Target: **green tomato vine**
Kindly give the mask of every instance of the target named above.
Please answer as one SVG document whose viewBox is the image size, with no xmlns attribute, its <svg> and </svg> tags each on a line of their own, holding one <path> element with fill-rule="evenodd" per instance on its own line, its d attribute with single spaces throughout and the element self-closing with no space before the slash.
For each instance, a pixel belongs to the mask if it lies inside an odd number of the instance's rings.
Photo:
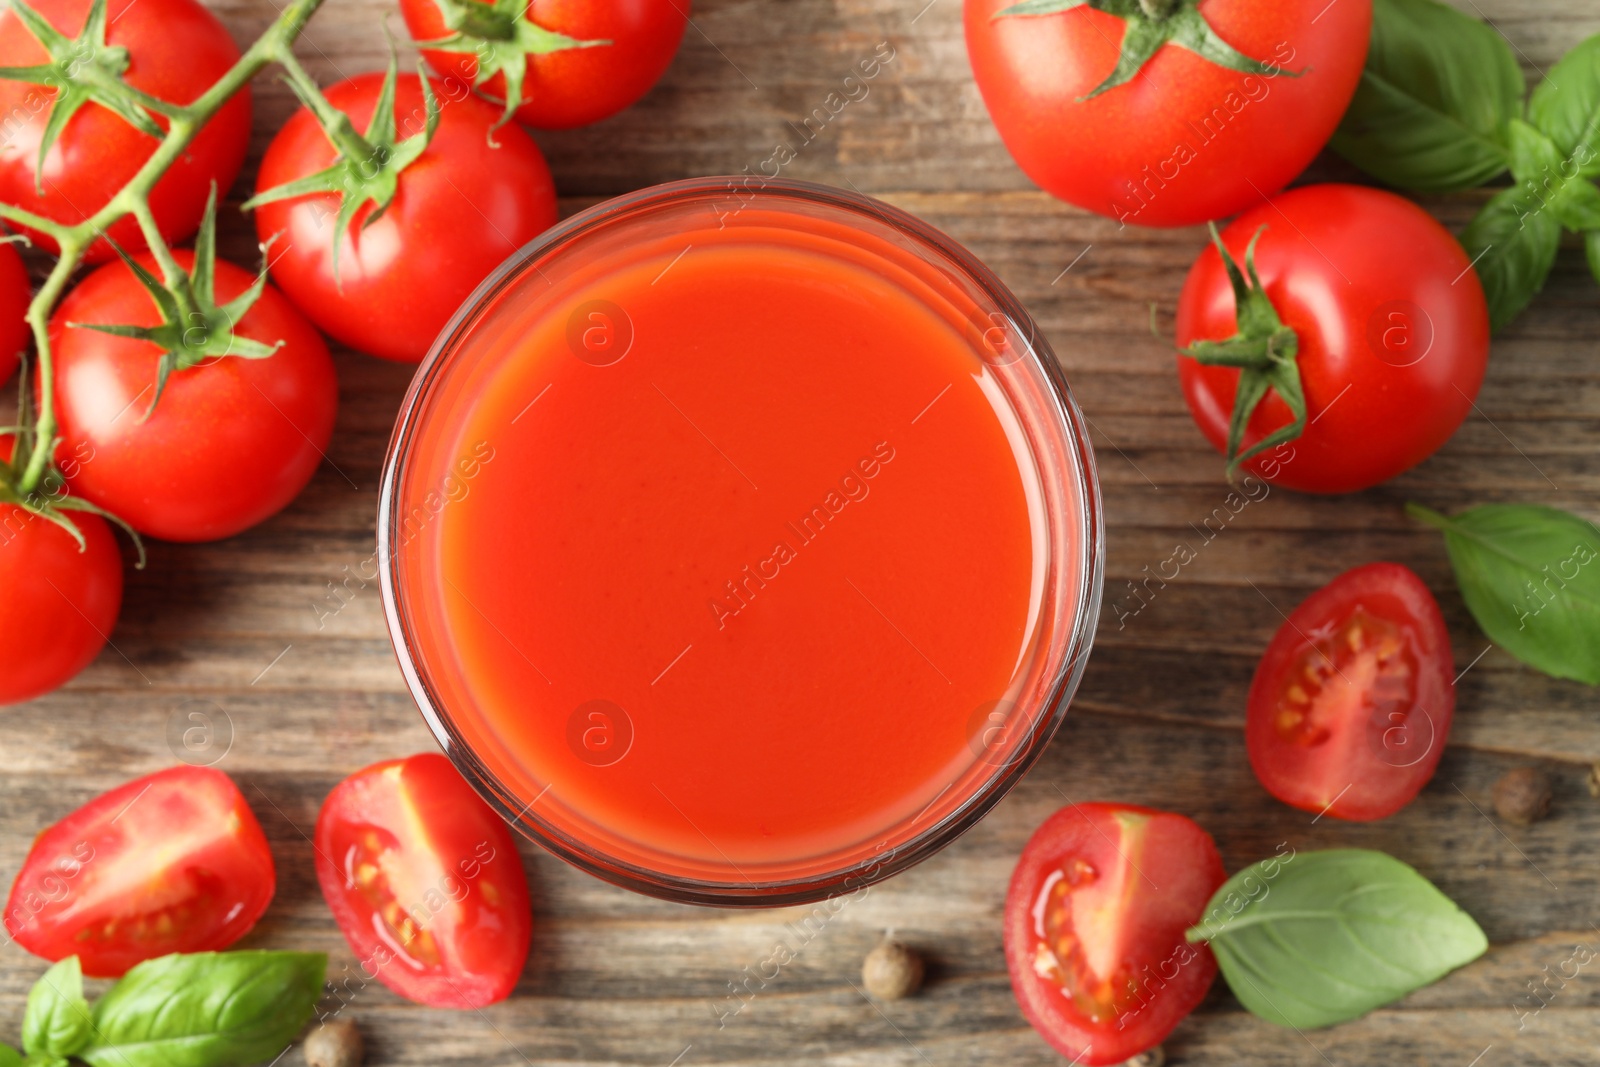
<svg viewBox="0 0 1600 1067">
<path fill-rule="evenodd" d="M 9 0 L 9 5 L 49 54 L 50 62 L 27 68 L 0 68 L 0 77 L 39 84 L 55 90 L 40 159 L 73 114 L 86 103 L 98 103 L 160 139 L 160 144 L 131 180 L 100 209 L 77 224 L 67 225 L 0 201 L 0 219 L 50 237 L 57 245 L 58 257 L 28 306 L 26 318 L 33 336 L 38 403 L 36 412 L 29 398 L 27 356 L 13 458 L 0 471 L 0 499 L 64 527 L 82 546 L 84 538 L 64 511 L 91 511 L 128 526 L 87 501 L 69 496 L 52 456 L 58 443 L 49 317 L 90 246 L 117 220 L 133 216 L 161 273 L 158 304 L 170 326 L 205 320 L 230 331 L 232 323 L 209 303 L 210 280 L 195 277 L 181 267 L 156 222 L 148 200 L 152 189 L 220 108 L 271 63 L 282 66 L 298 90 L 316 86 L 292 52 L 292 44 L 324 0 L 292 0 L 224 76 L 188 105 L 174 105 L 133 88 L 121 76 L 129 60 L 125 49 L 106 45 L 105 0 L 95 1 L 76 39 L 60 34 L 22 0 Z M 233 354 L 259 354 L 237 346 Z M 155 115 L 166 121 L 165 131 L 155 122 Z M 171 370 L 168 351 L 162 369 Z"/>
</svg>

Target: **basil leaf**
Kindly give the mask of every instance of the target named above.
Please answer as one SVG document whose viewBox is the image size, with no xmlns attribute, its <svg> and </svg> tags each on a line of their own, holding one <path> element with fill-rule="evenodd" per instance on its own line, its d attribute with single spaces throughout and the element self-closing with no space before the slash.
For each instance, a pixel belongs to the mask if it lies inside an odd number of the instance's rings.
<svg viewBox="0 0 1600 1067">
<path fill-rule="evenodd" d="M 64 1057 L 76 1054 L 89 1043 L 92 1028 L 90 1010 L 83 993 L 82 973 L 78 958 L 73 956 L 56 963 L 37 981 L 28 995 L 22 1027 L 22 1041 L 30 1059 L 47 1056 Z"/>
<path fill-rule="evenodd" d="M 1540 210 L 1549 210 L 1563 227 L 1579 232 L 1600 227 L 1600 189 L 1580 174 L 1575 160 L 1564 158 L 1560 146 L 1536 127 L 1520 119 L 1512 119 L 1508 125 L 1512 173 L 1529 201 L 1539 205 Z"/>
<path fill-rule="evenodd" d="M 1381 852 L 1344 849 L 1302 853 L 1260 862 L 1234 875 L 1216 892 L 1207 908 L 1207 921 L 1187 931 L 1189 941 L 1208 941 L 1234 994 L 1249 1011 L 1273 1023 L 1305 1029 L 1347 1021 L 1396 1000 L 1482 955 L 1488 941 L 1476 922 L 1410 866 Z"/>
<path fill-rule="evenodd" d="M 1588 232 L 1584 236 L 1587 261 L 1592 274 L 1598 283 L 1600 280 L 1600 230 Z"/>
<path fill-rule="evenodd" d="M 1415 504 L 1408 504 L 1408 514 L 1442 530 L 1463 598 L 1475 619 L 1490 638 L 1520 660 L 1548 674 L 1600 686 L 1600 531 L 1593 523 L 1559 509 L 1530 505 L 1483 505 L 1450 518 Z"/>
<path fill-rule="evenodd" d="M 1513 320 L 1542 288 L 1555 262 L 1561 236 L 1561 224 L 1534 192 L 1521 184 L 1497 193 L 1471 221 L 1460 238 L 1480 278 L 1487 298 L 1492 329 L 1498 330 Z"/>
<path fill-rule="evenodd" d="M 76 1055 L 95 1067 L 223 1067 L 264 1062 L 280 1054 L 308 1021 L 321 994 L 327 957 L 319 953 L 240 951 L 220 953 L 174 954 L 138 964 L 94 1005 L 94 1041 Z"/>
<path fill-rule="evenodd" d="M 1565 157 L 1571 160 L 1579 174 L 1588 177 L 1600 176 L 1600 34 L 1585 40 L 1569 51 L 1551 70 L 1531 96 L 1528 108 L 1528 119 L 1554 142 Z"/>
<path fill-rule="evenodd" d="M 1434 0 L 1374 0 L 1371 44 L 1361 82 L 1329 146 L 1349 161 L 1389 185 L 1420 192 L 1452 191 L 1479 186 L 1504 171 L 1509 163 L 1504 124 L 1521 113 L 1524 80 L 1507 41 L 1489 25 Z"/>
<path fill-rule="evenodd" d="M 22 1055 L 16 1050 L 8 1045 L 0 1044 L 0 1067 L 21 1067 L 24 1062 Z"/>
</svg>

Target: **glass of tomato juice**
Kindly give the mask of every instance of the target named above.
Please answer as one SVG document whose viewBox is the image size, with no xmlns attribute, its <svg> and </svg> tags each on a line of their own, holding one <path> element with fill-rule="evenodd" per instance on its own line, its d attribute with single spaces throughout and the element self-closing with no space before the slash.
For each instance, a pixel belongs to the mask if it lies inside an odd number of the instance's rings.
<svg viewBox="0 0 1600 1067">
<path fill-rule="evenodd" d="M 429 725 L 467 779 L 519 830 L 566 860 L 618 885 L 687 903 L 788 905 L 853 891 L 926 858 L 978 821 L 1032 765 L 1061 721 L 1091 644 L 1103 577 L 1102 518 L 1090 444 L 1064 378 L 1029 315 L 991 272 L 951 239 L 910 215 L 868 198 L 798 181 L 727 178 L 674 182 L 609 201 L 570 218 L 515 255 L 477 290 L 437 341 L 407 394 L 385 464 L 378 526 L 384 607 L 402 670 Z"/>
</svg>

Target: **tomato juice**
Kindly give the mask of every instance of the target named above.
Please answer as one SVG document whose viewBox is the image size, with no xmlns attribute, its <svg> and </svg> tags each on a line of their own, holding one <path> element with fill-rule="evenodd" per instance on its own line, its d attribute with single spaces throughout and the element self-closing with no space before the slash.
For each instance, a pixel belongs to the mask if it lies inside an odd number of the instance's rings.
<svg viewBox="0 0 1600 1067">
<path fill-rule="evenodd" d="M 1100 524 L 1090 454 L 1064 383 L 1026 314 L 979 263 L 928 226 L 876 202 L 798 183 L 771 183 L 759 191 L 702 180 L 659 188 L 591 209 L 524 250 L 467 303 L 413 383 L 386 468 L 380 531 L 386 605 L 402 666 L 429 722 L 467 777 L 523 831 L 585 869 L 640 890 L 703 903 L 779 903 L 843 892 L 916 862 L 976 821 L 1030 765 L 1058 723 L 1089 647 L 1100 582 Z"/>
</svg>

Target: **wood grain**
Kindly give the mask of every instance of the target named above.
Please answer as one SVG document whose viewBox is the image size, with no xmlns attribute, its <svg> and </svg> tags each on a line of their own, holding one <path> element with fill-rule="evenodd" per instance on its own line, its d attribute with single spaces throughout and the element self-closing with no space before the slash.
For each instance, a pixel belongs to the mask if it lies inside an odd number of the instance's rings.
<svg viewBox="0 0 1600 1067">
<path fill-rule="evenodd" d="M 881 41 L 896 53 L 869 91 L 802 147 L 788 174 L 871 192 L 940 226 L 990 264 L 1037 315 L 1093 425 L 1110 535 L 1106 603 L 1098 645 L 1071 716 L 1039 767 L 990 817 L 937 858 L 852 900 L 809 939 L 796 933 L 805 909 L 736 914 L 674 906 L 613 889 L 528 846 L 523 853 L 536 898 L 535 952 L 513 999 L 481 1012 L 441 1013 L 408 1005 L 375 983 L 341 992 L 369 1036 L 373 1064 L 594 1064 L 1061 1065 L 1021 1018 L 1004 972 L 998 918 L 1009 871 L 1030 830 L 1067 799 L 1122 799 L 1190 813 L 1215 835 L 1232 870 L 1288 842 L 1299 849 L 1355 845 L 1385 849 L 1415 865 L 1478 918 L 1494 942 L 1490 954 L 1439 984 L 1353 1024 L 1302 1035 L 1248 1016 L 1220 985 L 1166 1045 L 1172 1064 L 1280 1065 L 1594 1063 L 1600 982 L 1587 973 L 1561 987 L 1536 1014 L 1526 988 L 1582 943 L 1597 945 L 1599 806 L 1584 782 L 1600 751 L 1595 690 L 1542 677 L 1488 644 L 1454 590 L 1440 539 L 1404 519 L 1408 499 L 1449 510 L 1488 500 L 1550 502 L 1600 519 L 1600 296 L 1576 247 L 1566 247 L 1537 305 L 1498 340 L 1477 413 L 1438 456 L 1388 486 L 1335 501 L 1276 491 L 1247 508 L 1145 604 L 1128 591 L 1222 502 L 1221 462 L 1192 427 L 1177 386 L 1171 350 L 1148 331 L 1150 303 L 1169 316 L 1200 231 L 1126 231 L 1035 192 L 1002 149 L 966 68 L 958 0 L 710 0 L 697 6 L 682 51 L 663 83 L 632 111 L 585 130 L 540 135 L 569 212 L 643 184 L 754 167 Z M 376 589 L 358 577 L 372 553 L 377 473 L 408 370 L 344 351 L 338 355 L 343 408 L 327 462 L 298 502 L 264 526 L 219 545 L 151 547 L 150 567 L 131 576 L 113 646 L 69 688 L 5 713 L 6 774 L 0 780 L 0 878 L 17 870 L 34 832 L 102 790 L 173 762 L 171 731 L 203 712 L 231 736 L 219 765 L 235 776 L 265 826 L 279 861 L 281 889 L 249 945 L 328 950 L 336 977 L 355 965 L 316 890 L 307 838 L 322 798 L 341 777 L 375 760 L 433 747 L 393 664 Z M 1462 675 L 1457 725 L 1435 781 L 1400 815 L 1372 826 L 1317 820 L 1268 799 L 1248 770 L 1240 726 L 1253 664 L 1284 611 L 1339 571 L 1379 557 L 1412 565 L 1441 597 Z M 1464 0 L 1507 34 L 1533 79 L 1600 23 L 1593 0 Z M 383 65 L 385 2 L 329 0 L 297 49 L 324 82 Z M 926 952 L 934 967 L 923 996 L 875 1007 L 855 989 L 861 957 L 886 927 Z M 1502 827 L 1486 814 L 1495 777 L 1531 761 L 1556 779 L 1552 818 L 1531 828 Z M 14 1036 L 39 963 L 9 944 L 0 971 L 0 1037 Z M 254 160 L 295 102 L 271 75 L 259 80 L 253 159 L 230 202 L 246 197 Z M 274 14 L 273 0 L 221 0 L 215 6 L 241 41 L 258 33 Z M 728 997 L 782 939 L 797 958 L 741 1000 Z M 255 257 L 249 226 L 229 212 L 223 251 L 242 263 Z M 1428 201 L 1449 226 L 1463 226 L 1485 193 Z M 1350 178 L 1339 160 L 1321 159 L 1311 177 Z"/>
</svg>

